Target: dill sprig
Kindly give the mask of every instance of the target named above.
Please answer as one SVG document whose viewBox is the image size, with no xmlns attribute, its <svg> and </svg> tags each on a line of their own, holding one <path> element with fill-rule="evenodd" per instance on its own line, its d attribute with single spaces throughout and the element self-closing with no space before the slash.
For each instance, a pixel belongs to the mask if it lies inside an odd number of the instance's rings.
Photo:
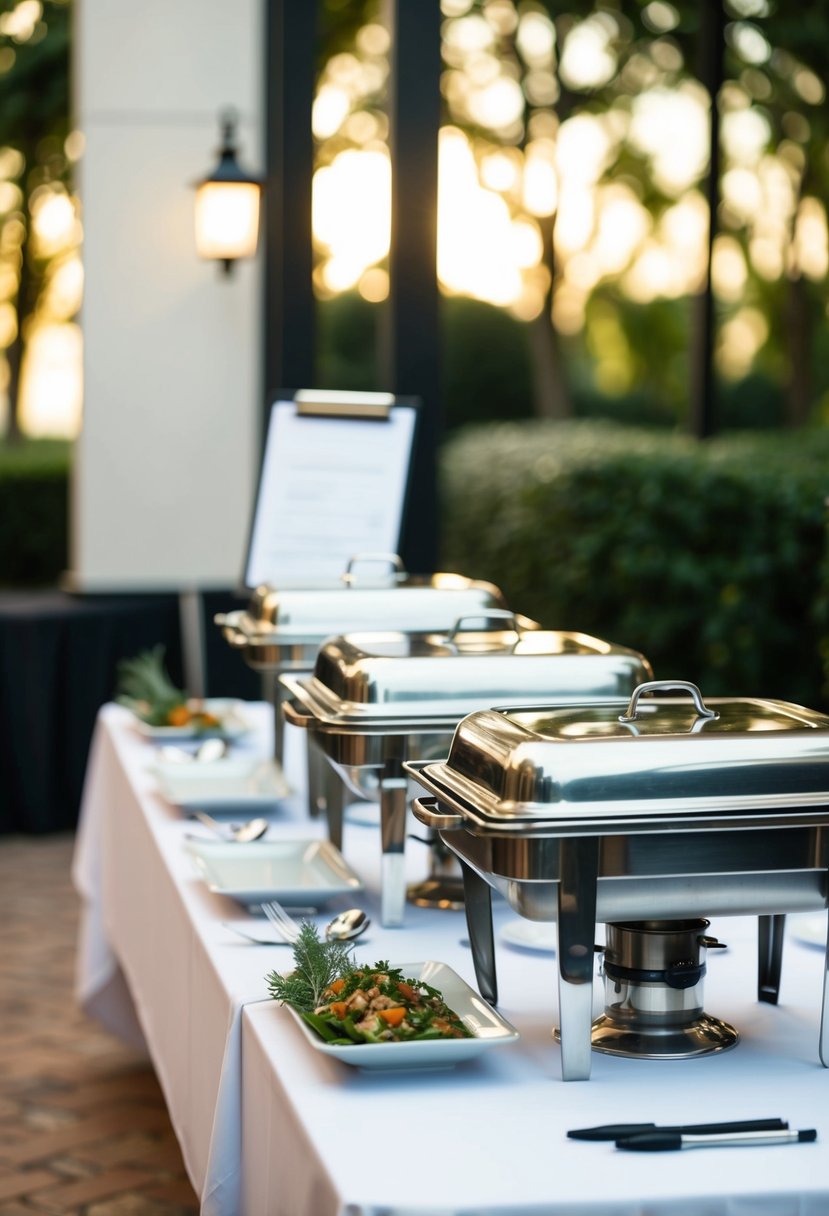
<svg viewBox="0 0 829 1216">
<path fill-rule="evenodd" d="M 321 941 L 316 926 L 310 922 L 305 921 L 301 924 L 299 937 L 293 948 L 295 969 L 289 974 L 283 975 L 274 971 L 265 978 L 272 998 L 301 1012 L 311 1012 L 322 1003 L 322 995 L 334 980 L 347 976 L 355 969 L 352 957 L 353 946 L 346 943 Z"/>
</svg>

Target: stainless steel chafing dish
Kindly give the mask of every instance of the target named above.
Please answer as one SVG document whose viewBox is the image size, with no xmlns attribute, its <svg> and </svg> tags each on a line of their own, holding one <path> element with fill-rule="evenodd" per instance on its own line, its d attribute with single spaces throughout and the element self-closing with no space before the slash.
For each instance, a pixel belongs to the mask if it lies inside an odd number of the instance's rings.
<svg viewBox="0 0 829 1216">
<path fill-rule="evenodd" d="M 310 729 L 333 766 L 361 796 L 379 799 L 383 858 L 382 922 L 386 925 L 402 924 L 405 898 L 403 867 L 408 784 L 402 765 L 406 760 L 446 756 L 456 725 L 470 712 L 511 698 L 534 704 L 541 698 L 567 703 L 626 695 L 652 672 L 642 654 L 580 633 L 542 630 L 534 623 L 499 609 L 460 620 L 450 631 L 361 633 L 329 639 L 320 649 L 312 677 L 282 676 L 282 682 L 292 697 L 283 704 L 287 720 Z M 328 818 L 333 840 L 341 839 L 341 823 Z"/>
<path fill-rule="evenodd" d="M 469 933 L 480 990 L 493 1003 L 498 1000 L 490 902 L 493 888 L 518 912 L 532 921 L 557 921 L 561 1058 L 563 1079 L 586 1079 L 590 1072 L 594 942 L 597 921 L 635 929 L 708 915 L 759 915 L 759 1000 L 777 1002 L 785 913 L 826 908 L 829 898 L 829 717 L 785 702 L 735 698 L 704 701 L 694 684 L 649 681 L 636 689 L 630 701 L 579 707 L 511 707 L 472 713 L 458 726 L 447 760 L 409 770 L 433 797 L 414 800 L 415 816 L 438 833 L 461 860 Z M 827 969 L 819 1041 L 820 1061 L 829 1065 L 829 1018 L 826 1014 Z"/>
<path fill-rule="evenodd" d="M 327 637 L 353 630 L 383 629 L 410 630 L 447 629 L 460 617 L 489 608 L 507 607 L 500 589 L 490 583 L 447 571 L 418 576 L 407 574 L 399 555 L 366 553 L 352 557 L 339 581 L 326 585 L 281 588 L 263 584 L 256 589 L 247 608 L 214 616 L 227 642 L 241 653 L 248 665 L 265 675 L 275 710 L 274 743 L 276 761 L 283 763 L 284 739 L 281 705 L 284 696 L 279 677 L 286 672 L 311 672 L 320 645 Z M 338 802 L 339 782 L 324 782 L 327 766 L 317 767 L 309 749 L 309 800 L 313 812 Z"/>
</svg>

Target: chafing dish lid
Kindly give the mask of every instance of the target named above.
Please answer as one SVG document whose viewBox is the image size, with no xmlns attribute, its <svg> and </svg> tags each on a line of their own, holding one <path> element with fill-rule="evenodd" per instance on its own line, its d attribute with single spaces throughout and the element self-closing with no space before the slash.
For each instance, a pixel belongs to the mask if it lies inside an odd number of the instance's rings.
<svg viewBox="0 0 829 1216">
<path fill-rule="evenodd" d="M 564 817 L 597 818 L 675 814 L 746 809 L 773 809 L 829 802 L 829 716 L 782 701 L 745 698 L 714 698 L 705 702 L 695 685 L 685 682 L 648 681 L 635 689 L 630 700 L 579 706 L 509 707 L 471 713 L 457 726 L 447 762 L 424 766 L 427 788 L 453 793 L 479 820 L 552 822 Z M 677 689 L 680 696 L 663 695 Z"/>
<path fill-rule="evenodd" d="M 537 703 L 541 700 L 573 703 L 600 698 L 629 696 L 634 687 L 652 674 L 646 659 L 635 651 L 577 632 L 542 630 L 536 623 L 502 610 L 491 610 L 460 621 L 449 631 L 416 632 L 354 633 L 327 639 L 317 654 L 313 676 L 302 682 L 307 700 L 326 721 L 343 723 L 405 717 L 417 722 L 436 714 L 453 723 L 473 710 L 505 702 Z"/>
<path fill-rule="evenodd" d="M 429 575 L 408 575 L 400 564 L 394 570 L 379 577 L 353 574 L 350 564 L 339 582 L 307 588 L 280 588 L 264 584 L 256 589 L 246 610 L 220 614 L 214 619 L 238 645 L 258 646 L 320 642 L 327 637 L 353 630 L 374 629 L 423 630 L 448 628 L 460 617 L 489 608 L 506 608 L 501 590 L 491 583 L 450 572 L 440 572 Z"/>
</svg>

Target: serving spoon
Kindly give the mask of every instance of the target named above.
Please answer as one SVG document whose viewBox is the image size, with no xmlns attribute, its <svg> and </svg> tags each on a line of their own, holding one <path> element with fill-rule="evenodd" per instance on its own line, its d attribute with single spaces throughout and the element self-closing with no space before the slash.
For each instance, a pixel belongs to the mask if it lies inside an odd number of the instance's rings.
<svg viewBox="0 0 829 1216">
<path fill-rule="evenodd" d="M 353 908 L 340 913 L 331 920 L 324 930 L 326 941 L 342 941 L 351 940 L 361 935 L 370 926 L 370 920 L 364 911 L 358 908 Z M 255 936 L 228 922 L 223 922 L 224 927 L 242 937 L 252 944 L 267 946 L 291 945 L 295 943 L 287 939 L 265 939 Z"/>
<path fill-rule="evenodd" d="M 217 737 L 212 737 L 204 741 L 194 752 L 175 745 L 165 745 L 160 750 L 160 758 L 167 763 L 184 764 L 212 764 L 228 755 L 230 749 L 226 741 Z"/>
<path fill-rule="evenodd" d="M 329 923 L 324 930 L 325 936 L 328 941 L 345 941 L 357 938 L 370 926 L 370 920 L 365 912 L 358 908 L 352 908 L 337 914 Z"/>
<path fill-rule="evenodd" d="M 202 811 L 194 810 L 191 815 L 215 832 L 225 840 L 230 839 L 238 843 L 249 843 L 260 839 L 267 831 L 270 826 L 268 820 L 261 818 L 256 818 L 240 825 L 225 825 Z"/>
</svg>

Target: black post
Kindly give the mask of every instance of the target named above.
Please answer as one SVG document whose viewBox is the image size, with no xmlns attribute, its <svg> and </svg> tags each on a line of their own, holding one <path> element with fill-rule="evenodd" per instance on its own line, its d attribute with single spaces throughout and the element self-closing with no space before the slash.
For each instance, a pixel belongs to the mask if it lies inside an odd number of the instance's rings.
<svg viewBox="0 0 829 1216">
<path fill-rule="evenodd" d="M 400 553 L 411 572 L 433 572 L 438 558 L 438 522 L 436 459 L 440 430 L 440 411 L 438 297 L 436 265 L 437 229 L 437 159 L 441 106 L 440 83 L 441 53 L 440 37 L 441 15 L 438 0 L 391 0 L 392 43 L 389 106 L 392 195 L 390 269 L 390 291 L 382 353 L 384 387 L 398 394 L 419 396 L 423 404 L 418 437 L 413 457 L 411 488 Z"/>
<path fill-rule="evenodd" d="M 711 98 L 709 135 L 710 154 L 706 193 L 709 217 L 705 286 L 694 302 L 690 378 L 690 430 L 698 439 L 709 437 L 715 429 L 715 376 L 714 372 L 715 308 L 712 279 L 712 254 L 717 230 L 720 193 L 720 155 L 718 99 L 724 76 L 724 41 L 725 19 L 722 0 L 702 0 L 700 7 L 700 78 Z"/>
<path fill-rule="evenodd" d="M 272 393 L 278 389 L 310 387 L 314 384 L 315 316 L 312 277 L 312 222 L 311 218 L 313 151 L 311 116 L 314 89 L 316 5 L 309 0 L 266 0 L 266 53 L 265 72 L 266 184 L 263 202 L 265 262 L 264 301 L 264 409 L 269 407 Z"/>
</svg>

